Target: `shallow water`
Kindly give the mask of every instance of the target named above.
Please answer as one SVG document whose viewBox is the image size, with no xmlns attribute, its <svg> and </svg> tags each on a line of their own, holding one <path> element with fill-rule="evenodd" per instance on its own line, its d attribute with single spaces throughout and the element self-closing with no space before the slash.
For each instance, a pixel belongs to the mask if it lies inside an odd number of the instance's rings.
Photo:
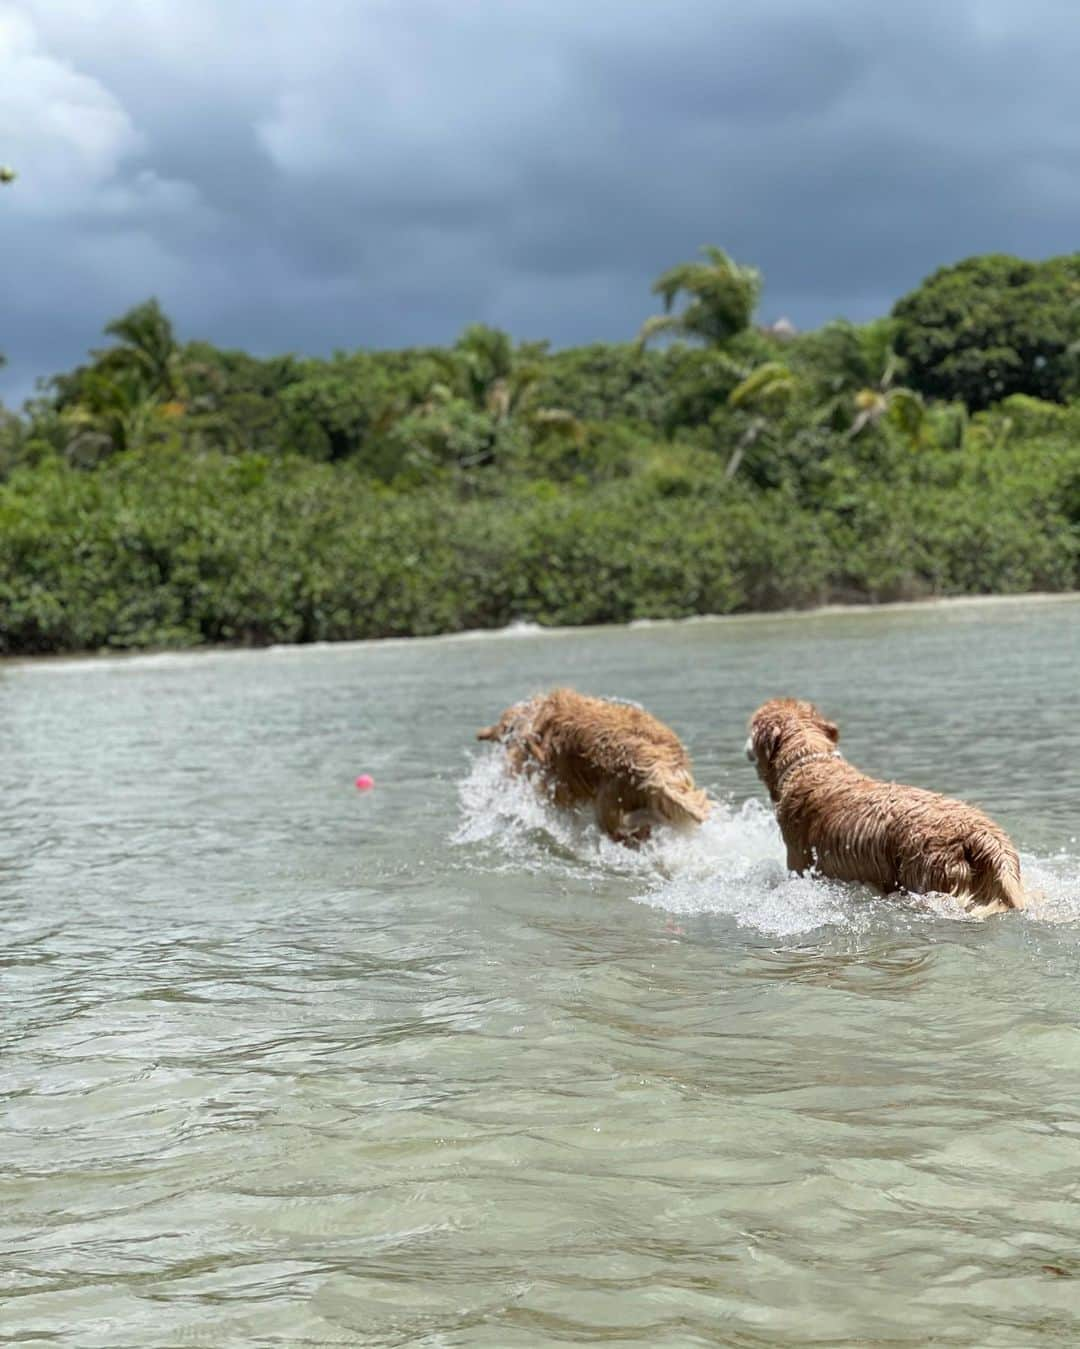
<svg viewBox="0 0 1080 1349">
<path fill-rule="evenodd" d="M 1080 1340 L 1080 820 L 1078 808 L 1080 600 L 998 603 L 335 647 L 11 665 L 0 670 L 0 969 L 6 1014 L 0 1032 L 0 1340 L 25 1346 L 302 1345 L 1073 1345 Z M 979 802 L 1013 832 L 1040 903 L 1034 915 L 968 922 L 944 901 L 881 901 L 856 888 L 788 878 L 776 829 L 742 750 L 747 716 L 761 699 L 785 691 L 816 698 L 841 725 L 845 753 L 864 768 Z M 702 832 L 630 853 L 600 841 L 585 822 L 554 817 L 470 738 L 510 700 L 556 681 L 638 699 L 681 731 L 719 807 Z M 378 783 L 363 795 L 351 783 L 362 770 Z"/>
</svg>

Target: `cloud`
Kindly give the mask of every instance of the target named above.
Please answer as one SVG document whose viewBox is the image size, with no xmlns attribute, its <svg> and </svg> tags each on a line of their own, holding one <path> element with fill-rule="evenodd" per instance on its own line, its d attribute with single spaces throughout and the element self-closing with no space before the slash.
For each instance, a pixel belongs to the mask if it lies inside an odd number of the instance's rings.
<svg viewBox="0 0 1080 1349">
<path fill-rule="evenodd" d="M 474 1 L 461 6 L 434 0 L 258 0 L 29 0 L 0 6 L 0 158 L 20 169 L 18 184 L 0 191 L 0 230 L 5 276 L 0 348 L 8 354 L 7 397 L 80 358 L 110 316 L 155 293 L 185 333 L 265 352 L 446 341 L 476 318 L 560 343 L 630 337 L 653 306 L 648 284 L 659 271 L 713 241 L 766 272 L 765 316 L 785 313 L 804 326 L 843 312 L 858 319 L 881 311 L 938 264 L 994 248 L 1035 256 L 1073 249 L 1079 200 L 1080 14 L 1051 0 L 960 0 L 947 7 L 919 0 L 891 11 L 850 0 L 761 0 L 754 6 L 718 6 L 714 0 Z"/>
</svg>

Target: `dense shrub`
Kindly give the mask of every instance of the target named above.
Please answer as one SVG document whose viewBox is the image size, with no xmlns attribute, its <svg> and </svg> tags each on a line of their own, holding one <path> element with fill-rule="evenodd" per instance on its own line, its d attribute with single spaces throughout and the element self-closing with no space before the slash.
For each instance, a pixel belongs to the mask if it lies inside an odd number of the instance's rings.
<svg viewBox="0 0 1080 1349">
<path fill-rule="evenodd" d="M 1070 587 L 1077 584 L 1076 482 L 1080 479 L 1080 454 L 1066 444 L 925 455 L 898 487 L 853 477 L 831 506 L 807 507 L 788 485 L 766 493 L 725 477 L 709 457 L 666 451 L 631 477 L 591 487 L 522 480 L 498 498 L 464 496 L 451 484 L 400 493 L 379 486 L 358 470 L 290 457 L 191 455 L 176 445 L 118 457 L 89 474 L 54 459 L 17 472 L 0 492 L 0 650 L 20 652 L 232 642 L 286 642 L 432 633 L 531 619 L 546 624 L 582 624 L 805 605 L 831 599 L 885 599 L 927 594 Z"/>
</svg>

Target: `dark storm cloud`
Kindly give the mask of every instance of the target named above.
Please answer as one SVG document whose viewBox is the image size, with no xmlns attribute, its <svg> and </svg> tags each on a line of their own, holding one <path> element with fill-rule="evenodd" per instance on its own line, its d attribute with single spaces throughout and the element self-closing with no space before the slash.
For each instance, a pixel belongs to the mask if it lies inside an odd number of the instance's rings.
<svg viewBox="0 0 1080 1349">
<path fill-rule="evenodd" d="M 653 306 L 648 285 L 658 272 L 711 241 L 764 268 L 766 317 L 786 313 L 801 325 L 878 313 L 935 266 L 989 248 L 1036 256 L 1080 248 L 1080 12 L 1048 0 L 878 6 L 855 0 L 766 0 L 753 6 L 700 0 L 453 4 L 423 0 L 190 1 L 119 0 L 97 7 L 70 0 L 0 3 L 0 158 L 19 164 L 20 182 L 0 195 L 3 289 L 0 331 L 9 395 L 79 358 L 111 315 L 156 292 L 185 333 L 265 352 L 444 341 L 476 318 L 562 343 L 632 336 Z"/>
</svg>

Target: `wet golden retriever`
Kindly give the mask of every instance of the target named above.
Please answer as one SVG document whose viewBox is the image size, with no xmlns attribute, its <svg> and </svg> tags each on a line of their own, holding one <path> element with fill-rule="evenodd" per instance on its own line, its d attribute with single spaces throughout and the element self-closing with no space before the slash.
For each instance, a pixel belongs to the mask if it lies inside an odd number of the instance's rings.
<svg viewBox="0 0 1080 1349">
<path fill-rule="evenodd" d="M 824 877 L 873 884 L 886 893 L 898 889 L 919 893 L 951 893 L 980 916 L 1025 907 L 1027 901 L 1016 850 L 1005 832 L 977 808 L 922 789 L 874 780 L 845 761 L 837 749 L 839 729 L 807 701 L 784 698 L 767 701 L 753 714 L 746 749 L 772 799 L 786 848 L 788 868 L 801 874 L 813 866 Z"/>
<path fill-rule="evenodd" d="M 592 802 L 597 824 L 613 839 L 631 846 L 647 840 L 656 825 L 694 825 L 706 819 L 710 806 L 706 793 L 695 786 L 687 751 L 672 730 L 634 703 L 583 695 L 567 688 L 558 688 L 507 708 L 497 723 L 478 732 L 477 739 L 503 743 L 511 770 L 532 776 L 557 806 L 568 808 Z"/>
</svg>

